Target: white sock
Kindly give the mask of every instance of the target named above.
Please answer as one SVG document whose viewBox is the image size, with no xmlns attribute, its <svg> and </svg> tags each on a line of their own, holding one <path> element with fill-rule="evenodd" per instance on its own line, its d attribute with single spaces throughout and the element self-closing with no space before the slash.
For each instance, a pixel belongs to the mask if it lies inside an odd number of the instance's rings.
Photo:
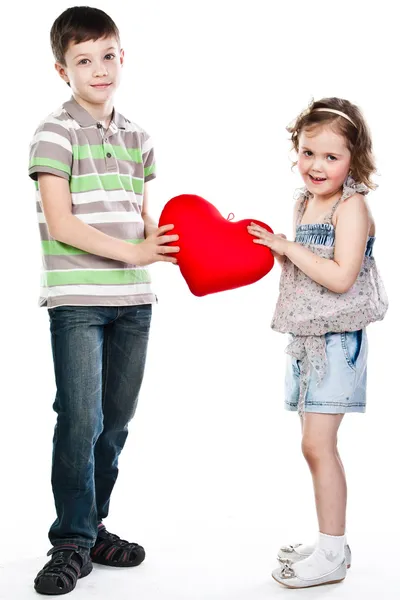
<svg viewBox="0 0 400 600">
<path fill-rule="evenodd" d="M 307 558 L 295 564 L 293 567 L 297 575 L 304 579 L 315 579 L 331 572 L 343 562 L 344 558 L 344 554 L 345 536 L 332 536 L 320 533 L 317 545 L 313 553 Z"/>
<path fill-rule="evenodd" d="M 307 557 L 311 555 L 315 550 L 317 548 L 319 539 L 317 541 L 312 544 L 302 544 L 296 548 L 296 553 L 307 556 Z M 344 547 L 347 543 L 347 539 L 345 534 L 344 539 Z"/>
</svg>

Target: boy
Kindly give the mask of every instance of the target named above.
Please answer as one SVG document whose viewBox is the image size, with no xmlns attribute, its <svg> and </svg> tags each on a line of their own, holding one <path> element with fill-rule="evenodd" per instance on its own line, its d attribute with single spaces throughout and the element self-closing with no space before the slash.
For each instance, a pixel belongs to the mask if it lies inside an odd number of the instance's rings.
<svg viewBox="0 0 400 600">
<path fill-rule="evenodd" d="M 118 457 L 126 441 L 128 425 L 134 414 L 144 369 L 152 307 L 155 300 L 146 266 L 156 261 L 177 262 L 173 256 L 180 248 L 165 245 L 178 239 L 177 235 L 166 235 L 174 225 L 157 228 L 148 211 L 148 182 L 155 177 L 154 154 L 150 138 L 142 129 L 116 112 L 113 107 L 113 98 L 119 84 L 124 57 L 117 27 L 110 17 L 98 9 L 81 6 L 68 9 L 57 18 L 51 29 L 51 42 L 58 74 L 71 88 L 72 98 L 41 123 L 31 144 L 29 173 L 37 188 L 37 208 L 42 244 L 44 269 L 40 305 L 48 307 L 57 393 L 53 408 L 58 413 L 53 443 L 52 484 L 57 516 L 49 532 L 51 558 L 35 579 L 35 591 L 44 594 L 66 594 L 74 589 L 78 579 L 91 573 L 93 562 L 111 566 L 136 566 L 144 560 L 145 549 L 108 532 L 102 522 L 108 514 L 111 493 L 118 475 Z"/>
</svg>

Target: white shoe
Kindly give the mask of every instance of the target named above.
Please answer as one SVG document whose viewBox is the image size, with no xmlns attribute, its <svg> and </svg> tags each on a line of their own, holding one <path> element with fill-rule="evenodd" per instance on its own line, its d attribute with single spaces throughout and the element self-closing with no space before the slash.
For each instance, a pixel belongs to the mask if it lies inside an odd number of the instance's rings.
<svg viewBox="0 0 400 600">
<path fill-rule="evenodd" d="M 272 577 L 279 583 L 289 588 L 295 589 L 313 587 L 323 585 L 338 583 L 344 580 L 347 574 L 347 569 L 345 560 L 337 567 L 330 572 L 325 574 L 322 576 L 311 579 L 306 579 L 302 578 L 297 575 L 290 559 L 281 559 L 282 567 L 275 569 L 272 573 Z"/>
<path fill-rule="evenodd" d="M 295 544 L 293 545 L 285 546 L 281 547 L 279 551 L 277 556 L 278 560 L 283 559 L 290 559 L 291 563 L 295 563 L 309 557 L 314 549 L 315 548 L 309 547 L 312 550 L 303 552 L 301 548 L 302 544 Z M 351 568 L 351 562 L 352 558 L 351 549 L 347 543 L 344 547 L 344 551 L 345 561 L 347 568 Z"/>
</svg>

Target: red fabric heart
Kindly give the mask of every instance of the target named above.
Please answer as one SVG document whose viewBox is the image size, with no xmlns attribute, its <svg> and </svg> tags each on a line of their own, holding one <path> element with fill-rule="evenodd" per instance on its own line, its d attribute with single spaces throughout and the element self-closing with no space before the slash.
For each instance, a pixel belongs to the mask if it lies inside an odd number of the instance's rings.
<svg viewBox="0 0 400 600">
<path fill-rule="evenodd" d="M 169 234 L 179 234 L 179 241 L 170 245 L 179 245 L 180 251 L 176 256 L 181 271 L 193 295 L 200 296 L 232 289 L 251 284 L 265 276 L 273 267 L 274 257 L 267 247 L 253 243 L 253 237 L 247 232 L 247 227 L 252 221 L 273 233 L 269 226 L 259 221 L 249 219 L 233 222 L 225 219 L 211 203 L 198 196 L 184 194 L 173 198 L 165 205 L 159 220 L 159 226 L 173 224 L 174 228 Z"/>
</svg>

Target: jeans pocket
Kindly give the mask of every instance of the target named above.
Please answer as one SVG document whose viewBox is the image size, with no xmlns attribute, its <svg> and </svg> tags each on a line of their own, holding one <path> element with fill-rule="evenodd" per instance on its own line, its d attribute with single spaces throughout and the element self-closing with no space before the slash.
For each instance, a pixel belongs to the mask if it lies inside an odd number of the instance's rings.
<svg viewBox="0 0 400 600">
<path fill-rule="evenodd" d="M 135 318 L 138 325 L 143 332 L 148 332 L 151 323 L 152 317 L 152 304 L 147 304 L 145 305 L 140 305 L 136 307 L 136 313 Z"/>
<path fill-rule="evenodd" d="M 345 332 L 341 333 L 341 343 L 345 358 L 348 365 L 351 369 L 355 370 L 358 357 L 359 356 L 362 342 L 363 330 L 359 330 L 354 332 Z"/>
</svg>

